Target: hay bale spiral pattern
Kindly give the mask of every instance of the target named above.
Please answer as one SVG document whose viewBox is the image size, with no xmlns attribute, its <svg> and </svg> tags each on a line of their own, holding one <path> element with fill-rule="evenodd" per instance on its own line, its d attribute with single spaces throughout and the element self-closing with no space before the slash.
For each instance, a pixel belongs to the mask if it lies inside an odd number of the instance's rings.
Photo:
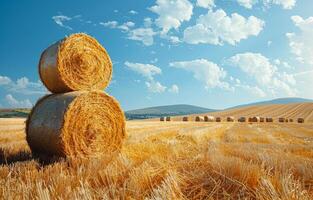
<svg viewBox="0 0 313 200">
<path fill-rule="evenodd" d="M 82 33 L 74 34 L 57 42 L 49 47 L 42 53 L 39 64 L 39 73 L 42 81 L 49 91 L 53 93 L 62 93 L 79 90 L 88 90 L 97 89 L 102 90 L 106 88 L 111 80 L 112 72 L 112 62 L 106 50 L 92 37 Z"/>
</svg>

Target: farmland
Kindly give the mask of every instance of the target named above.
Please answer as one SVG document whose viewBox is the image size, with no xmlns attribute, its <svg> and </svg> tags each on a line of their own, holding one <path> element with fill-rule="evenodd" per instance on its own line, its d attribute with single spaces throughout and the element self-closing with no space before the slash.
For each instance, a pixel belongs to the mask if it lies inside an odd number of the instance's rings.
<svg viewBox="0 0 313 200">
<path fill-rule="evenodd" d="M 101 158 L 88 160 L 77 159 L 55 160 L 43 163 L 33 158 L 25 140 L 24 125 L 24 119 L 1 119 L 0 124 L 0 185 L 0 199 L 53 199 L 57 198 L 64 199 L 222 199 L 313 199 L 313 123 L 302 124 L 292 123 L 245 123 L 169 122 L 147 121 L 127 121 L 127 128 L 128 136 L 119 155 L 105 155 Z"/>
</svg>

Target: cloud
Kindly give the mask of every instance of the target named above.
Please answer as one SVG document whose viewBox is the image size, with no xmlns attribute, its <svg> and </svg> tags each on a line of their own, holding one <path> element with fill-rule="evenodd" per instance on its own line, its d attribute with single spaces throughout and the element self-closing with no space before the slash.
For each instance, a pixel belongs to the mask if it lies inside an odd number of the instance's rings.
<svg viewBox="0 0 313 200">
<path fill-rule="evenodd" d="M 128 39 L 132 40 L 141 41 L 144 45 L 149 46 L 153 45 L 154 41 L 154 35 L 158 34 L 152 30 L 154 29 L 150 28 L 136 28 L 138 29 L 134 29 L 130 31 L 129 31 L 128 35 Z"/>
<path fill-rule="evenodd" d="M 162 70 L 160 68 L 150 64 L 134 63 L 133 63 L 126 61 L 124 64 L 130 69 L 133 71 L 134 71 L 141 75 L 150 80 L 152 80 L 154 79 L 153 76 L 162 73 Z"/>
<path fill-rule="evenodd" d="M 246 8 L 251 9 L 253 6 L 255 4 L 259 1 L 257 0 L 237 0 L 237 1 L 239 4 L 240 5 Z"/>
<path fill-rule="evenodd" d="M 274 4 L 279 5 L 283 7 L 283 9 L 292 9 L 296 4 L 296 0 L 263 0 L 265 5 Z"/>
<path fill-rule="evenodd" d="M 39 81 L 37 82 L 33 82 L 29 81 L 29 79 L 25 77 L 20 78 L 15 81 L 13 81 L 8 77 L 4 76 L 0 76 L 0 86 L 4 88 L 7 91 L 21 94 L 28 95 L 44 94 L 48 92 L 47 91 Z"/>
<path fill-rule="evenodd" d="M 229 84 L 223 80 L 226 76 L 226 71 L 222 68 L 217 65 L 216 64 L 205 59 L 197 59 L 195 60 L 190 61 L 174 62 L 170 63 L 170 66 L 173 67 L 185 70 L 193 73 L 193 77 L 198 80 L 204 83 L 206 89 L 214 88 L 218 87 L 219 88 L 226 89 L 230 90 Z"/>
<path fill-rule="evenodd" d="M 296 83 L 293 75 L 283 72 L 279 72 L 277 66 L 271 63 L 269 59 L 259 53 L 255 53 L 247 52 L 248 53 L 238 54 L 228 59 L 229 64 L 240 69 L 249 77 L 253 78 L 260 88 L 266 89 L 266 90 L 270 91 L 273 95 L 280 94 L 283 92 L 289 96 L 293 96 L 296 94 L 296 90 L 292 88 Z"/>
<path fill-rule="evenodd" d="M 7 94 L 5 97 L 5 99 L 10 106 L 16 108 L 28 108 L 32 107 L 32 104 L 29 99 L 19 101 L 12 96 L 11 94 Z"/>
<path fill-rule="evenodd" d="M 168 90 L 169 92 L 177 94 L 179 93 L 179 87 L 175 84 L 173 84 Z"/>
<path fill-rule="evenodd" d="M 166 86 L 163 86 L 160 82 L 152 80 L 153 81 L 149 81 L 145 82 L 146 85 L 149 91 L 153 93 L 162 93 L 166 90 Z"/>
<path fill-rule="evenodd" d="M 72 30 L 72 29 L 71 27 L 64 24 L 64 22 L 68 22 L 68 21 L 72 20 L 72 18 L 64 15 L 60 15 L 56 16 L 53 16 L 52 18 L 56 24 L 62 27 L 67 29 Z"/>
<path fill-rule="evenodd" d="M 193 13 L 193 5 L 187 0 L 157 0 L 155 5 L 149 8 L 151 11 L 159 15 L 155 22 L 158 27 L 162 28 L 162 34 L 166 34 L 172 29 L 178 29 L 181 25 L 182 22 L 190 20 Z"/>
<path fill-rule="evenodd" d="M 130 21 L 124 23 L 120 25 L 119 24 L 117 21 L 110 21 L 106 22 L 100 22 L 99 24 L 105 27 L 107 27 L 113 29 L 119 29 L 126 32 L 130 30 L 130 28 L 134 27 L 135 25 L 135 23 Z"/>
<path fill-rule="evenodd" d="M 286 35 L 289 40 L 289 45 L 292 53 L 296 56 L 297 60 L 303 63 L 313 66 L 313 36 L 312 38 L 313 32 L 313 17 L 308 17 L 310 18 L 304 19 L 299 16 L 292 16 L 291 18 L 294 24 L 300 29 L 300 33 L 287 33 Z"/>
<path fill-rule="evenodd" d="M 130 10 L 129 13 L 134 15 L 138 14 L 138 12 L 134 10 Z"/>
<path fill-rule="evenodd" d="M 152 22 L 153 23 L 151 18 L 148 17 L 144 19 L 144 27 L 148 28 L 152 26 Z"/>
<path fill-rule="evenodd" d="M 1 76 L 0 74 L 0 86 L 3 85 L 7 85 L 11 83 L 12 82 L 10 78 L 5 76 Z"/>
<path fill-rule="evenodd" d="M 292 9 L 296 4 L 296 0 L 237 0 L 238 4 L 248 9 L 250 9 L 256 4 L 260 2 L 261 4 L 262 2 L 264 6 L 269 7 L 274 4 L 275 5 L 283 6 L 281 7 L 284 9 Z"/>
<path fill-rule="evenodd" d="M 199 7 L 208 8 L 216 7 L 215 6 L 214 0 L 197 0 L 197 1 L 196 5 Z"/>
<path fill-rule="evenodd" d="M 198 44 L 200 43 L 218 45 L 223 45 L 224 42 L 234 45 L 244 39 L 246 39 L 250 36 L 257 36 L 263 29 L 265 22 L 253 16 L 246 18 L 234 12 L 230 17 L 221 9 L 216 11 L 209 10 L 206 15 L 201 15 L 197 20 L 197 24 L 189 27 L 185 29 L 184 34 L 184 41 L 191 44 Z"/>
</svg>

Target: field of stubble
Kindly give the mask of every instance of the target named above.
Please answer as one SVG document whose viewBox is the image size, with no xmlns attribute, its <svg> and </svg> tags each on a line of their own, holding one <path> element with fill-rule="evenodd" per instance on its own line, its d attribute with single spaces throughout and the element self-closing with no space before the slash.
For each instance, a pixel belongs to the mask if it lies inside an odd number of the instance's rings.
<svg viewBox="0 0 313 200">
<path fill-rule="evenodd" d="M 151 122 L 145 121 L 127 122 L 128 137 L 119 155 L 107 155 L 100 159 L 94 160 L 63 160 L 47 163 L 41 163 L 33 159 L 25 140 L 24 127 L 24 121 L 15 119 L 0 119 L 0 199 L 285 199 L 313 199 L 313 124 L 270 124 L 183 122 Z"/>
</svg>

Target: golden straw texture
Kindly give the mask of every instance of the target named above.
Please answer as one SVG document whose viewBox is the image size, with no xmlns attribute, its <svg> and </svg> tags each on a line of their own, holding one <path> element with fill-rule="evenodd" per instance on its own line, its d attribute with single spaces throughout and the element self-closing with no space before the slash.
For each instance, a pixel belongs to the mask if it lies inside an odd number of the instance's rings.
<svg viewBox="0 0 313 200">
<path fill-rule="evenodd" d="M 78 90 L 90 90 L 97 89 L 102 90 L 106 88 L 111 80 L 112 72 L 112 62 L 106 50 L 92 37 L 82 33 L 74 34 L 57 42 L 49 47 L 42 53 L 39 64 L 39 73 L 42 81 L 51 93 L 63 93 Z"/>
<path fill-rule="evenodd" d="M 78 91 L 69 93 L 49 95 L 39 100 L 33 109 L 27 121 L 26 126 L 27 141 L 33 153 L 39 155 L 54 155 L 64 157 L 70 156 L 87 157 L 96 157 L 108 153 L 117 152 L 121 147 L 126 134 L 125 127 L 125 118 L 123 112 L 118 103 L 114 98 L 101 91 Z"/>
</svg>

